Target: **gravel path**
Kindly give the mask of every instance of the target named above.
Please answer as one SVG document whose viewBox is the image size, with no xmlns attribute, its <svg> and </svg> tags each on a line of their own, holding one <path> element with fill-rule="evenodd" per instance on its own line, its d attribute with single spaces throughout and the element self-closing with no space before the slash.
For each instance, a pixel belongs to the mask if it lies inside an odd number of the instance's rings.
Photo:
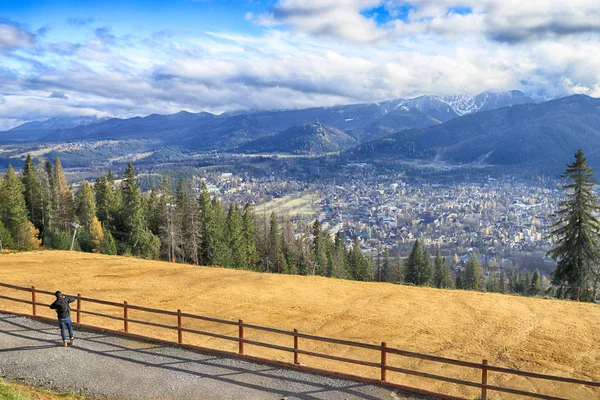
<svg viewBox="0 0 600 400">
<path fill-rule="evenodd" d="M 272 399 L 390 399 L 407 398 L 388 389 L 370 385 L 254 363 L 242 360 L 128 339 L 97 332 L 76 332 L 76 345 L 66 348 L 59 347 L 60 335 L 57 327 L 22 317 L 0 314 L 0 376 L 10 380 L 19 380 L 31 385 L 100 398 L 123 399 Z"/>
</svg>

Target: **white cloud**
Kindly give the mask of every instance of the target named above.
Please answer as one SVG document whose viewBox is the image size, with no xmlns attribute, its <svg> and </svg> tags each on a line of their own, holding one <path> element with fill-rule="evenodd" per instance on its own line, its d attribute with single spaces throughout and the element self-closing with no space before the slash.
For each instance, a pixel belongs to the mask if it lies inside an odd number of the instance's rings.
<svg viewBox="0 0 600 400">
<path fill-rule="evenodd" d="M 575 35 L 600 32 L 600 8 L 597 0 L 574 0 L 566 3 L 561 0 L 413 0 L 318 0 L 309 2 L 301 0 L 281 0 L 268 12 L 254 19 L 257 23 L 267 26 L 286 26 L 294 30 L 321 36 L 333 37 L 358 43 L 371 43 L 421 33 L 430 33 L 440 35 L 480 34 L 501 42 L 516 42 L 553 36 Z M 393 20 L 387 24 L 377 25 L 374 19 L 366 17 L 360 12 L 384 6 Z M 401 19 L 398 9 L 410 7 L 408 14 Z"/>
<path fill-rule="evenodd" d="M 30 33 L 13 24 L 5 23 L 0 22 L 0 53 L 1 53 L 10 49 L 21 47 L 30 48 L 34 45 L 34 36 Z"/>
<path fill-rule="evenodd" d="M 363 16 L 360 12 L 365 9 L 376 6 L 380 1 L 376 0 L 314 0 L 310 1 L 298 0 L 282 0 L 267 13 L 258 17 L 257 22 L 262 25 L 268 26 L 289 25 L 296 29 L 313 34 L 325 36 L 338 37 L 358 42 L 370 43 L 377 42 L 383 39 L 385 34 L 378 29 L 374 20 Z"/>
<path fill-rule="evenodd" d="M 364 0 L 302 2 L 298 0 L 281 1 L 268 15 L 259 16 L 264 25 L 260 34 L 241 34 L 234 32 L 209 32 L 197 35 L 161 31 L 149 37 L 119 36 L 109 29 L 77 28 L 88 33 L 83 39 L 55 43 L 44 37 L 35 38 L 15 25 L 8 24 L 10 35 L 0 35 L 0 126 L 9 126 L 17 120 L 39 119 L 59 115 L 111 115 L 121 117 L 154 113 L 172 113 L 180 110 L 221 112 L 242 109 L 300 108 L 372 101 L 429 94 L 474 94 L 487 90 L 521 89 L 529 93 L 556 96 L 578 93 L 600 96 L 600 44 L 593 27 L 600 19 L 588 0 L 575 0 L 557 10 L 537 0 L 519 3 L 509 0 L 501 3 L 489 0 L 437 1 L 413 0 L 414 8 L 404 20 L 378 25 L 360 12 L 384 2 Z M 473 8 L 467 15 L 447 11 L 458 5 Z M 384 3 L 393 14 L 400 3 L 389 0 Z M 562 12 L 560 23 L 573 29 L 556 28 Z"/>
</svg>

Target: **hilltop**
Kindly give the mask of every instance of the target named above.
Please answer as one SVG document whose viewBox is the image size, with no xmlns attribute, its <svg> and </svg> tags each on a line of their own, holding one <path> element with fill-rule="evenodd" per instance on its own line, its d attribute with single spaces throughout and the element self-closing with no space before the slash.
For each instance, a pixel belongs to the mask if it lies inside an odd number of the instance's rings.
<svg viewBox="0 0 600 400">
<path fill-rule="evenodd" d="M 285 131 L 271 136 L 263 137 L 245 144 L 235 149 L 236 152 L 249 153 L 281 153 L 304 154 L 314 154 L 336 152 L 347 149 L 357 144 L 356 140 L 347 134 L 333 127 L 324 125 L 318 122 L 310 122 L 289 129 Z"/>
<path fill-rule="evenodd" d="M 153 307 L 194 313 L 232 320 L 243 318 L 245 322 L 291 330 L 371 343 L 387 342 L 388 346 L 477 362 L 486 357 L 491 364 L 538 372 L 596 380 L 600 380 L 600 343 L 596 340 L 600 327 L 600 307 L 590 304 L 482 293 L 402 286 L 384 283 L 365 283 L 317 277 L 291 276 L 174 264 L 163 262 L 76 252 L 41 251 L 29 253 L 17 253 L 0 256 L 2 280 L 10 283 L 72 293 L 80 292 L 86 296 Z M 490 381 L 517 386 L 551 388 L 554 395 L 582 399 L 593 399 L 591 392 L 584 388 L 575 391 L 564 386 L 526 379 L 504 377 L 496 374 Z M 478 380 L 477 372 L 447 366 L 407 359 L 403 365 L 425 371 Z M 455 394 L 474 398 L 475 392 L 415 377 L 394 376 L 405 384 L 435 390 L 443 387 Z M 356 350 L 349 352 L 344 348 L 322 345 L 318 350 L 328 349 L 338 355 L 360 358 L 362 353 Z M 272 356 L 288 361 L 289 355 L 250 347 L 250 354 Z M 216 339 L 198 339 L 198 344 L 234 350 L 232 346 Z M 132 330 L 164 337 L 175 333 L 136 326 Z M 85 315 L 84 320 L 119 329 L 121 324 Z M 315 366 L 325 366 L 328 362 L 304 358 L 302 362 Z M 269 340 L 268 334 L 252 333 L 252 339 Z M 344 371 L 361 372 L 360 368 L 335 365 Z M 11 309 L 28 312 L 30 307 L 16 304 Z M 215 326 L 207 323 L 196 329 L 214 330 Z M 43 315 L 52 316 L 50 310 L 42 309 Z M 130 318 L 147 318 L 139 313 Z M 0 309 L 8 306 L 0 300 Z M 494 399 L 503 398 L 494 393 Z"/>
</svg>

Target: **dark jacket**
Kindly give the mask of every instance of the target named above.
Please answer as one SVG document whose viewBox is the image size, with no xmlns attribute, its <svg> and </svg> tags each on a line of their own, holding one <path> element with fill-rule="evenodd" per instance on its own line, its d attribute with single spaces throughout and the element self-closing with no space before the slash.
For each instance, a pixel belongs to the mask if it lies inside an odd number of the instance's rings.
<svg viewBox="0 0 600 400">
<path fill-rule="evenodd" d="M 60 297 L 50 305 L 50 309 L 55 309 L 58 317 L 60 319 L 70 318 L 70 308 L 69 303 L 75 302 L 75 298 Z"/>
</svg>

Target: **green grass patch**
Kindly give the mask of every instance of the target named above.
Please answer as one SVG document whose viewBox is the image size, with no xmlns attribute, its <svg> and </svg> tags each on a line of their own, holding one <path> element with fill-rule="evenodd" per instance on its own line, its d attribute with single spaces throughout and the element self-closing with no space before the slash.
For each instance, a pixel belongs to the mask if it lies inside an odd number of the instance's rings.
<svg viewBox="0 0 600 400">
<path fill-rule="evenodd" d="M 6 382 L 0 379 L 0 400 L 88 400 L 87 398 L 67 393 L 55 393 L 48 391 L 29 387 L 17 384 Z"/>
</svg>

